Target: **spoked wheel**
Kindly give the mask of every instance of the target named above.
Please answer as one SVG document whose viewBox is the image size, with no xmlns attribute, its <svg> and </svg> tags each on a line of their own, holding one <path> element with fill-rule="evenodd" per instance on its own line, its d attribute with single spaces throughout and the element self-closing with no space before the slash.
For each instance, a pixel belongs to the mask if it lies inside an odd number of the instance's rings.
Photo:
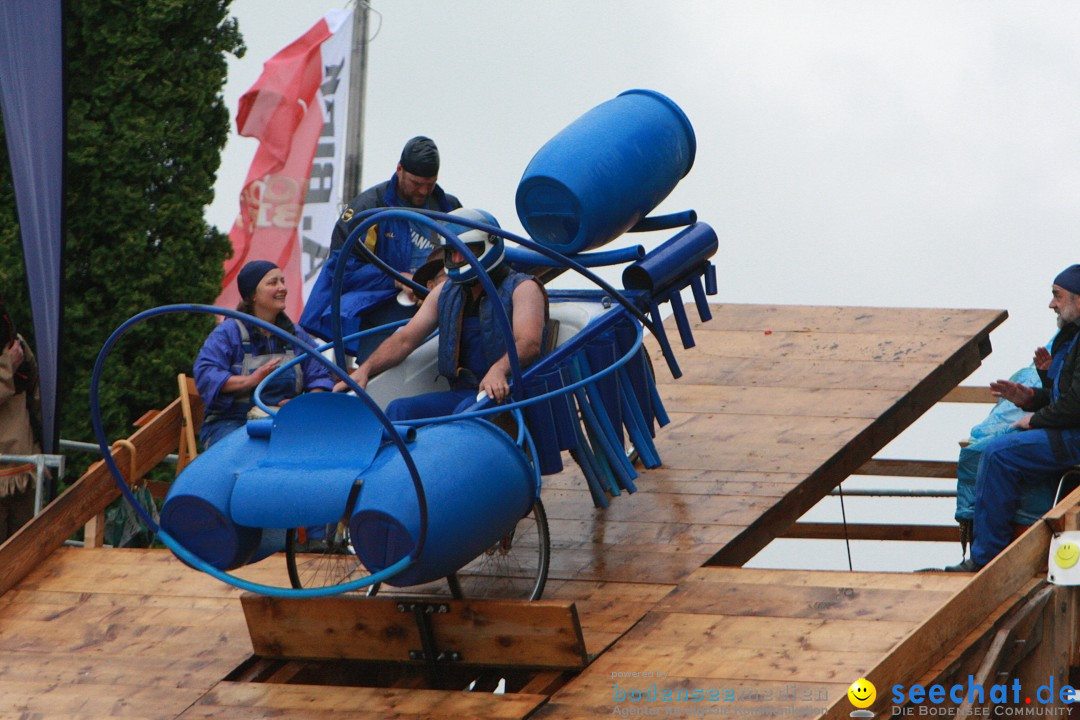
<svg viewBox="0 0 1080 720">
<path fill-rule="evenodd" d="M 519 521 L 514 530 L 485 551 L 455 574 L 463 598 L 484 598 L 538 600 L 542 595 L 548 574 L 550 557 L 550 541 L 547 517 L 542 503 L 538 498 L 531 511 Z"/>
<path fill-rule="evenodd" d="M 311 528 L 289 529 L 286 534 L 285 548 L 287 569 L 291 585 L 296 589 L 326 587 L 354 581 L 370 574 L 358 559 L 350 544 L 348 527 L 343 525 L 327 525 L 323 533 Z M 367 594 L 373 595 L 375 591 L 374 586 L 367 588 Z"/>
</svg>

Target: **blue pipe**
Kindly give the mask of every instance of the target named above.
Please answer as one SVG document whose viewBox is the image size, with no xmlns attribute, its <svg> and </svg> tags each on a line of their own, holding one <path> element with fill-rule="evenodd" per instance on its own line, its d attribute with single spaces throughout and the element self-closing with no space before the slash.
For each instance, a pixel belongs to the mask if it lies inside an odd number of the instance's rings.
<svg viewBox="0 0 1080 720">
<path fill-rule="evenodd" d="M 697 212 L 691 209 L 670 214 L 645 217 L 626 231 L 632 233 L 671 229 L 694 224 L 697 220 Z"/>
<path fill-rule="evenodd" d="M 367 210 L 357 214 L 354 219 L 369 218 L 374 214 L 380 214 L 384 212 L 409 212 L 412 216 L 420 215 L 481 230 L 497 235 L 559 262 L 601 288 L 636 318 L 648 331 L 653 332 L 653 322 L 635 305 L 628 300 L 625 295 L 601 278 L 573 259 L 532 240 L 516 235 L 505 230 L 457 216 L 424 209 L 417 208 L 406 211 L 394 211 L 383 209 Z M 445 237 L 444 228 L 438 233 Z M 344 271 L 339 268 L 339 275 L 343 276 Z M 467 259 L 472 254 L 466 254 Z"/>
<path fill-rule="evenodd" d="M 123 496 L 134 508 L 145 524 L 175 553 L 194 567 L 237 587 L 284 597 L 310 597 L 334 594 L 366 586 L 397 574 L 411 565 L 419 555 L 426 541 L 428 518 L 426 498 L 415 464 L 401 437 L 373 400 L 339 367 L 320 354 L 311 346 L 272 324 L 234 310 L 197 304 L 175 304 L 144 311 L 128 319 L 111 334 L 100 350 L 94 366 L 89 389 L 92 427 L 105 463 Z M 249 322 L 296 346 L 325 366 L 332 375 L 342 378 L 368 406 L 398 450 L 410 474 L 417 496 L 420 524 L 416 543 L 411 553 L 396 564 L 374 575 L 343 585 L 303 590 L 290 590 L 251 583 L 215 569 L 188 551 L 163 530 L 144 509 L 129 488 L 110 451 L 100 412 L 99 387 L 106 361 L 113 347 L 130 328 L 154 316 L 189 312 L 220 315 Z"/>
<path fill-rule="evenodd" d="M 585 267 L 595 267 L 616 265 L 639 260 L 645 257 L 646 253 L 644 247 L 640 245 L 630 247 L 589 253 L 581 253 L 573 256 L 575 260 Z M 539 253 L 514 247 L 506 247 L 505 259 L 513 264 L 524 267 L 562 267 L 561 263 Z"/>
<path fill-rule="evenodd" d="M 436 222 L 425 214 L 399 209 L 379 209 L 374 215 L 366 211 L 355 216 L 364 218 L 350 233 L 340 252 L 347 257 L 360 238 L 365 236 L 369 228 L 382 219 L 402 219 L 419 224 L 442 236 L 450 247 L 460 252 L 477 274 L 477 278 L 490 299 L 498 297 L 497 291 L 486 270 L 462 241 L 445 225 Z M 515 400 L 520 400 L 524 391 L 521 375 L 521 369 L 510 319 L 501 303 L 492 302 L 493 315 L 505 341 L 512 380 L 511 393 Z M 331 322 L 335 345 L 335 359 L 340 366 L 344 366 L 344 343 L 342 337 L 341 298 L 346 262 L 337 264 L 332 290 Z M 447 222 L 456 223 L 488 232 L 499 229 L 486 224 L 443 213 L 433 213 L 432 217 L 440 217 Z"/>
</svg>

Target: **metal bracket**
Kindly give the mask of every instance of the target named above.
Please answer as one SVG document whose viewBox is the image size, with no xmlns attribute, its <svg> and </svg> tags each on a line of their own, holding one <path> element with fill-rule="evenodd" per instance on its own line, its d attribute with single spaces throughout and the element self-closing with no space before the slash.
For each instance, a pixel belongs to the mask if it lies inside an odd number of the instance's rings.
<svg viewBox="0 0 1080 720">
<path fill-rule="evenodd" d="M 414 649 L 409 651 L 409 659 L 415 661 L 424 661 L 430 664 L 449 662 L 459 662 L 463 660 L 461 653 L 455 650 L 439 650 L 436 645 L 431 617 L 436 614 L 448 614 L 451 610 L 449 604 L 434 602 L 409 602 L 397 603 L 397 610 L 401 613 L 412 613 L 416 622 L 422 645 L 422 649 L 418 650 Z"/>
</svg>

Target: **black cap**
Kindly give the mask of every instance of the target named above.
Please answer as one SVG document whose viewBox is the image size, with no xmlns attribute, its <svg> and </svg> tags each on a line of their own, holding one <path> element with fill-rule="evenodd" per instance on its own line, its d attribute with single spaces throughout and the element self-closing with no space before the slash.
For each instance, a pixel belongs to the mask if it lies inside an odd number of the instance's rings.
<svg viewBox="0 0 1080 720">
<path fill-rule="evenodd" d="M 404 147 L 401 155 L 400 162 L 404 170 L 419 177 L 429 178 L 437 176 L 439 169 L 439 153 L 434 141 L 424 136 L 418 136 L 409 140 Z"/>
</svg>

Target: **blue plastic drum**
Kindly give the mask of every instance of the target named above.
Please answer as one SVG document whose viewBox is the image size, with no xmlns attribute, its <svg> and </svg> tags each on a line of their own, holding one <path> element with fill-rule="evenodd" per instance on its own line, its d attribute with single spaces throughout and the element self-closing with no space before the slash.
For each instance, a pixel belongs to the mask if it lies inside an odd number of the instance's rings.
<svg viewBox="0 0 1080 720">
<path fill-rule="evenodd" d="M 426 543 L 416 563 L 386 582 L 395 586 L 417 585 L 436 580 L 456 571 L 508 534 L 533 506 L 537 490 L 534 474 L 521 450 L 499 429 L 483 420 L 464 420 L 420 428 L 409 450 L 419 471 L 429 508 L 429 522 Z M 350 526 L 351 539 L 360 561 L 373 573 L 391 565 L 413 551 L 420 526 L 416 492 L 400 454 L 392 447 L 384 447 L 364 476 L 364 482 Z"/>
<path fill-rule="evenodd" d="M 625 92 L 585 113 L 544 145 L 531 160 L 519 184 L 515 198 L 519 219 L 533 239 L 567 255 L 603 245 L 627 231 L 662 202 L 692 167 L 697 143 L 691 123 L 679 107 L 666 96 L 651 90 L 636 89 Z"/>
</svg>

